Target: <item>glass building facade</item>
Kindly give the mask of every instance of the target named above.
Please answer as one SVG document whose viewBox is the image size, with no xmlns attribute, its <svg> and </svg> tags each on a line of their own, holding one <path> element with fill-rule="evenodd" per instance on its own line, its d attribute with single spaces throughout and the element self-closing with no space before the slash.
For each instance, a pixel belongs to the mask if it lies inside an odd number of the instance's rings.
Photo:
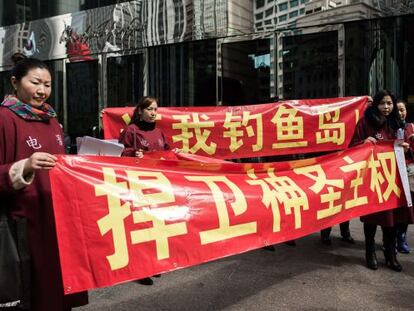
<svg viewBox="0 0 414 311">
<path fill-rule="evenodd" d="M 116 0 L 41 0 L 2 0 L 0 6 L 0 27 L 21 23 L 26 23 L 35 20 L 54 16 L 63 14 L 76 12 L 120 3 L 128 1 Z"/>
<path fill-rule="evenodd" d="M 53 1 L 45 10 L 40 6 L 48 1 L 2 1 L 0 39 L 0 97 L 10 92 L 9 77 L 11 53 L 18 51 L 45 60 L 51 69 L 53 77 L 53 93 L 49 101 L 56 109 L 66 132 L 72 137 L 94 134 L 94 129 L 99 123 L 99 112 L 102 108 L 134 105 L 141 96 L 150 95 L 158 97 L 162 106 L 194 106 L 239 105 L 271 102 L 280 99 L 320 98 L 374 94 L 378 89 L 387 88 L 409 102 L 409 119 L 414 120 L 414 86 L 409 73 L 414 72 L 414 14 L 312 27 L 254 32 L 253 6 L 250 16 L 239 16 L 240 12 L 247 12 L 253 1 L 196 0 L 80 1 Z M 18 9 L 27 12 L 14 16 Z M 242 11 L 234 6 L 244 6 Z"/>
</svg>

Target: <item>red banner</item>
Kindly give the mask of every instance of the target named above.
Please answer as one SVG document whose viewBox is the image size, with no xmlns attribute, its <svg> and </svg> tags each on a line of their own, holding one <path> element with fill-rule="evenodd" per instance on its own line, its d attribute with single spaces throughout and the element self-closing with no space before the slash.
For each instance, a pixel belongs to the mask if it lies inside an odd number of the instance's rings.
<svg viewBox="0 0 414 311">
<path fill-rule="evenodd" d="M 343 98 L 308 100 L 294 100 L 268 104 L 244 106 L 191 107 L 159 108 L 159 119 L 156 125 L 161 128 L 173 148 L 177 148 L 186 153 L 195 154 L 223 159 L 293 154 L 340 150 L 345 149 L 348 145 L 353 135 L 356 123 L 363 114 L 367 101 L 367 97 L 350 97 Z M 134 107 L 106 108 L 103 114 L 104 135 L 106 139 L 118 139 L 121 130 L 129 124 Z"/>
<path fill-rule="evenodd" d="M 124 158 L 60 155 L 57 164 L 50 174 L 65 294 L 119 283 L 194 265 L 268 245 L 301 237 L 355 217 L 400 206 L 405 204 L 392 143 L 377 144 L 364 144 L 345 151 L 306 160 L 258 164 L 238 164 L 229 162 L 203 163 L 192 161 Z"/>
</svg>

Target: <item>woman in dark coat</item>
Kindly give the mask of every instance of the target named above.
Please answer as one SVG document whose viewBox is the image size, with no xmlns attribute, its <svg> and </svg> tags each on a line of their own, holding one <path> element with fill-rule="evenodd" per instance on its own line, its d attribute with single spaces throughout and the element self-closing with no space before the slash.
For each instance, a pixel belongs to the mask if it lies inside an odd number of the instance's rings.
<svg viewBox="0 0 414 311">
<path fill-rule="evenodd" d="M 54 310 L 58 311 L 70 310 L 72 306 L 79 306 L 87 303 L 87 294 L 83 293 L 65 296 L 62 282 L 57 242 L 48 171 L 54 167 L 56 158 L 53 154 L 64 154 L 64 138 L 62 130 L 56 118 L 56 114 L 52 107 L 45 103 L 51 92 L 51 76 L 46 64 L 36 59 L 30 59 L 14 54 L 14 60 L 16 64 L 12 71 L 11 81 L 16 94 L 7 96 L 0 106 L 0 203 L 2 207 L 6 207 L 11 217 L 16 219 L 24 216 L 27 220 L 28 241 L 31 258 L 31 282 L 30 286 L 31 310 L 37 311 Z"/>
<path fill-rule="evenodd" d="M 396 104 L 399 114 L 404 126 L 404 137 L 405 141 L 409 143 L 411 151 L 408 155 L 406 159 L 410 162 L 414 161 L 413 157 L 414 143 L 413 138 L 414 140 L 414 124 L 406 122 L 407 112 L 407 103 L 403 100 L 399 99 L 401 100 L 397 100 Z M 397 251 L 406 254 L 410 253 L 410 248 L 407 241 L 407 236 L 408 222 L 401 222 L 396 225 L 397 233 Z M 411 192 L 412 196 L 413 198 L 413 194 Z"/>
<path fill-rule="evenodd" d="M 156 123 L 158 104 L 156 97 L 144 96 L 139 101 L 134 110 L 131 122 L 125 130 L 120 134 L 119 142 L 123 144 L 125 148 L 122 156 L 137 157 L 142 158 L 145 153 L 156 151 L 163 151 L 171 149 L 162 131 L 158 128 L 156 128 Z M 138 280 L 139 283 L 145 285 L 153 285 L 153 280 L 148 277 L 143 279 Z M 158 277 L 161 275 L 156 275 L 154 276 Z"/>
<path fill-rule="evenodd" d="M 383 231 L 384 253 L 386 264 L 390 269 L 401 272 L 402 268 L 396 257 L 395 247 L 396 233 L 396 225 L 402 223 L 411 223 L 414 221 L 413 210 L 404 206 L 391 210 L 371 214 L 361 217 L 361 220 L 364 224 L 364 228 L 366 252 L 366 263 L 368 268 L 375 270 L 378 268 L 377 260 L 375 250 L 375 236 L 377 225 L 381 226 Z M 382 90 L 377 93 L 373 99 L 372 105 L 367 108 L 364 115 L 364 118 L 359 121 L 353 138 L 351 142 L 351 146 L 363 142 L 368 142 L 375 143 L 381 140 L 395 140 L 396 136 L 397 130 L 404 127 L 398 115 L 395 98 L 392 93 L 386 90 Z M 408 143 L 403 143 L 403 148 L 408 149 Z"/>
<path fill-rule="evenodd" d="M 148 96 L 144 96 L 139 101 L 134 111 L 130 125 L 120 134 L 119 142 L 124 144 L 125 149 L 122 155 L 124 156 L 137 157 L 142 157 L 145 153 L 155 151 L 162 151 L 171 149 L 162 131 L 158 128 L 156 128 L 156 121 L 158 105 L 157 101 L 155 98 Z"/>
</svg>

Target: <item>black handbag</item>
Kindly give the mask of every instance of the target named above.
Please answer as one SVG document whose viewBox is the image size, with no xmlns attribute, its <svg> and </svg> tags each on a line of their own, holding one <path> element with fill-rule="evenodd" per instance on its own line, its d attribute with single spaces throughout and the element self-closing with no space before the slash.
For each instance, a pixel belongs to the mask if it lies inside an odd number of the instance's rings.
<svg viewBox="0 0 414 311">
<path fill-rule="evenodd" d="M 16 307 L 17 306 L 22 309 L 29 309 L 30 299 L 30 258 L 27 245 L 26 224 L 26 219 L 22 218 L 17 220 L 9 218 L 5 208 L 0 206 L 0 308 Z"/>
</svg>

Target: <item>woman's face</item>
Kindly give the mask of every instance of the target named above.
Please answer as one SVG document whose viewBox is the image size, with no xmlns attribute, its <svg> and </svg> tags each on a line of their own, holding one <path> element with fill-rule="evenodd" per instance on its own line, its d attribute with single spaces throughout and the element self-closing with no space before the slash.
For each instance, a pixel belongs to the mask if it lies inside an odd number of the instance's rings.
<svg viewBox="0 0 414 311">
<path fill-rule="evenodd" d="M 47 69 L 37 68 L 33 68 L 18 82 L 14 76 L 11 79 L 13 87 L 16 89 L 16 95 L 19 100 L 34 107 L 40 107 L 49 97 L 51 93 L 51 75 Z"/>
<path fill-rule="evenodd" d="M 393 102 L 391 97 L 387 95 L 383 97 L 378 106 L 378 110 L 382 113 L 382 115 L 386 116 L 390 115 L 393 109 Z"/>
<path fill-rule="evenodd" d="M 405 105 L 406 104 L 399 102 L 401 103 L 397 103 L 397 106 L 396 104 L 398 111 L 399 115 L 401 119 L 401 120 L 405 120 L 407 115 L 407 111 Z"/>
<path fill-rule="evenodd" d="M 146 108 L 142 110 L 140 110 L 140 116 L 141 120 L 146 122 L 151 123 L 155 122 L 157 114 L 157 110 L 158 106 L 157 107 L 157 102 L 153 101 L 151 105 Z"/>
</svg>

